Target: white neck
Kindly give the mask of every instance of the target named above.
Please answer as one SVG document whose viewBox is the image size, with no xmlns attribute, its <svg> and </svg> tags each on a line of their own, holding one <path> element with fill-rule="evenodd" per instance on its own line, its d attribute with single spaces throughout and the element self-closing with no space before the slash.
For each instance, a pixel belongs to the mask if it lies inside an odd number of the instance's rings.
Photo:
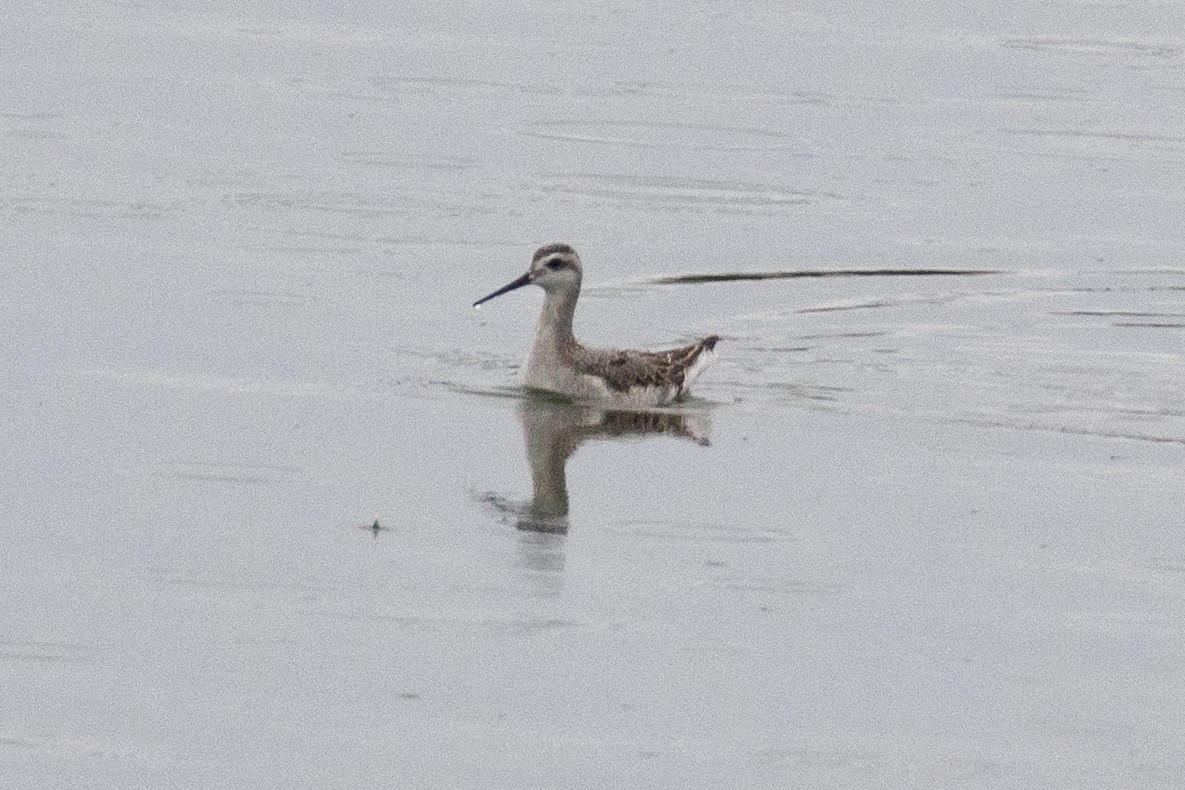
<svg viewBox="0 0 1185 790">
<path fill-rule="evenodd" d="M 536 352 L 546 350 L 552 353 L 557 352 L 564 346 L 574 342 L 573 321 L 579 290 L 575 289 L 559 289 L 547 291 L 544 303 L 536 326 L 535 343 Z"/>
</svg>

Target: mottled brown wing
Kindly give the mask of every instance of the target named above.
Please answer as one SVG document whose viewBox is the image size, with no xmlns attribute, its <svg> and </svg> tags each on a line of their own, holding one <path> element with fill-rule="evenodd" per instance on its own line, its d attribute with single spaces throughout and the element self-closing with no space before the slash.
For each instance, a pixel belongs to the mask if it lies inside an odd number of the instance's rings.
<svg viewBox="0 0 1185 790">
<path fill-rule="evenodd" d="M 670 386 L 682 388 L 687 370 L 704 351 L 713 349 L 720 337 L 712 335 L 687 346 L 660 352 L 645 352 L 608 350 L 600 351 L 577 363 L 577 370 L 603 378 L 612 390 L 624 392 L 634 387 L 655 387 Z"/>
</svg>

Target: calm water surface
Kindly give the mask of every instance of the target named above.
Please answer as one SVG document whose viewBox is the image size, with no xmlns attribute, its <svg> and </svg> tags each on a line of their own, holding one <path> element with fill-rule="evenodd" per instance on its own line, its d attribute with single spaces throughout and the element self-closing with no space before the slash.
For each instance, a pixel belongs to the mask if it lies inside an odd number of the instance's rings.
<svg viewBox="0 0 1185 790">
<path fill-rule="evenodd" d="M 0 35 L 0 291 L 0 463 L 0 593 L 0 782 L 6 787 L 1178 787 L 1185 783 L 1185 562 L 1183 465 L 1185 54 L 1176 7 L 994 2 L 970 11 L 938 2 L 869 10 L 857 4 L 521 5 L 492 12 L 440 5 L 288 8 L 238 3 L 167 10 L 58 1 L 15 11 Z M 578 246 L 588 274 L 576 330 L 591 344 L 654 348 L 717 331 L 720 355 L 688 403 L 633 416 L 520 395 L 516 385 L 541 295 L 523 290 L 473 312 L 468 304 L 523 271 L 535 246 L 558 239 Z"/>
</svg>

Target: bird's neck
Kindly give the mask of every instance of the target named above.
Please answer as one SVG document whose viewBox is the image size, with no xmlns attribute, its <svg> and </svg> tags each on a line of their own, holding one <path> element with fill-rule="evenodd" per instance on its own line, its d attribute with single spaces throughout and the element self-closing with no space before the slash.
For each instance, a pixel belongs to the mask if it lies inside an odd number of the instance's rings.
<svg viewBox="0 0 1185 790">
<path fill-rule="evenodd" d="M 545 301 L 537 323 L 535 342 L 536 348 L 544 347 L 554 351 L 575 342 L 573 331 L 573 321 L 579 290 L 556 290 L 546 292 Z"/>
</svg>

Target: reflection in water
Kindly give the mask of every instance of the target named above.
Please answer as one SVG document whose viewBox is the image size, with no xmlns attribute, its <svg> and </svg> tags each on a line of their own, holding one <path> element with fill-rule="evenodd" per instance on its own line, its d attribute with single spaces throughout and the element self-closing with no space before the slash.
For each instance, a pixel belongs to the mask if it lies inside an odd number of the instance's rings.
<svg viewBox="0 0 1185 790">
<path fill-rule="evenodd" d="M 708 422 L 706 413 L 671 411 L 614 411 L 590 405 L 565 402 L 542 396 L 524 399 L 519 410 L 533 485 L 533 497 L 520 511 L 516 526 L 527 531 L 563 534 L 567 532 L 569 505 L 566 478 L 566 461 L 582 443 L 591 439 L 662 434 L 688 438 L 707 445 Z"/>
<path fill-rule="evenodd" d="M 703 445 L 708 445 L 709 419 L 705 411 L 615 411 L 591 405 L 574 403 L 537 393 L 521 401 L 519 412 L 532 479 L 532 498 L 523 503 L 491 493 L 482 495 L 482 500 L 522 531 L 515 564 L 529 580 L 537 595 L 545 597 L 556 595 L 562 590 L 565 559 L 565 538 L 569 525 L 569 502 L 566 477 L 566 462 L 584 441 L 601 438 L 614 438 L 660 434 L 689 439 Z"/>
<path fill-rule="evenodd" d="M 514 565 L 520 576 L 527 584 L 534 596 L 542 598 L 551 598 L 559 595 L 563 591 L 565 560 L 565 536 L 558 531 L 544 532 L 529 531 L 520 533 Z"/>
</svg>

